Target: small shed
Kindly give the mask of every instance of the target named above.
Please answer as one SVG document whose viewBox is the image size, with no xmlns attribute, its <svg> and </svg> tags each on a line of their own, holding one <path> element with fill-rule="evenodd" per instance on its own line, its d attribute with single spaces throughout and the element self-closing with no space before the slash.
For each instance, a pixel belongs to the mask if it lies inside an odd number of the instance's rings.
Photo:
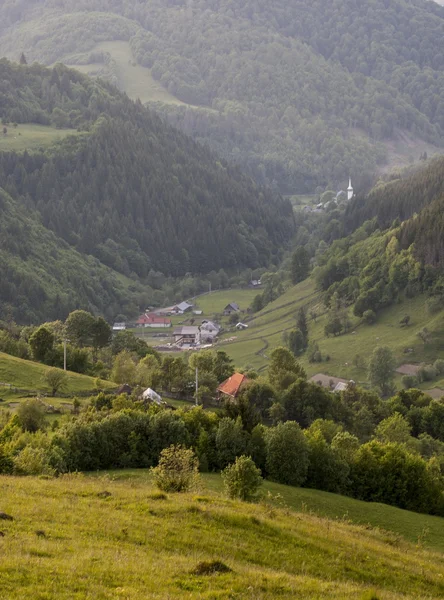
<svg viewBox="0 0 444 600">
<path fill-rule="evenodd" d="M 147 388 L 142 394 L 142 396 L 143 400 L 150 401 L 154 403 L 159 405 L 164 404 L 160 395 L 150 388 Z"/>
<path fill-rule="evenodd" d="M 238 304 L 234 302 L 232 302 L 225 307 L 223 313 L 226 317 L 227 316 L 240 311 L 240 308 Z"/>
</svg>

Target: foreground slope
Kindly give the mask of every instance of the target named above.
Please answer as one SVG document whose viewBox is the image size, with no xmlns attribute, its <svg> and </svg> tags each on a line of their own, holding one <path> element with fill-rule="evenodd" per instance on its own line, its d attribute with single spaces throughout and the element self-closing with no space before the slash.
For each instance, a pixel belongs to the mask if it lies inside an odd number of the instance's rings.
<svg viewBox="0 0 444 600">
<path fill-rule="evenodd" d="M 0 538 L 3 559 L 0 565 L 0 592 L 11 600 L 27 595 L 34 598 L 175 598 L 193 597 L 206 598 L 351 598 L 360 599 L 372 589 L 379 598 L 436 598 L 444 595 L 443 555 L 413 545 L 390 533 L 277 509 L 267 505 L 251 505 L 226 501 L 214 494 L 159 497 L 145 481 L 112 481 L 108 478 L 87 479 L 74 475 L 47 481 L 28 478 L 1 477 L 2 496 L 1 509 L 14 517 L 14 521 L 2 524 L 4 536 Z M 221 560 L 232 572 L 208 575 L 192 573 L 198 564 L 210 560 Z"/>
<path fill-rule="evenodd" d="M 376 169 L 388 159 L 385 143 L 401 139 L 407 129 L 416 139 L 442 145 L 444 129 L 442 95 L 444 88 L 442 41 L 444 29 L 444 11 L 429 1 L 378 0 L 364 4 L 346 0 L 327 5 L 322 0 L 297 0 L 291 3 L 267 0 L 263 2 L 218 0 L 209 3 L 204 0 L 138 3 L 134 0 L 78 2 L 39 0 L 28 4 L 17 0 L 0 7 L 0 52 L 16 60 L 23 49 L 29 58 L 51 64 L 59 60 L 110 79 L 137 97 L 155 102 L 173 122 L 230 158 L 240 161 L 260 181 L 274 182 L 284 192 L 311 190 L 328 182 L 342 183 L 348 175 Z"/>
</svg>

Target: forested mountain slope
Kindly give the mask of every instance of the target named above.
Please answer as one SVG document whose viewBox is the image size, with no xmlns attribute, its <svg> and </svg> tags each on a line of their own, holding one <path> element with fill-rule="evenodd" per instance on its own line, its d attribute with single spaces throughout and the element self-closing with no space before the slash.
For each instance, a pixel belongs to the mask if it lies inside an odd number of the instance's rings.
<svg viewBox="0 0 444 600">
<path fill-rule="evenodd" d="M 208 272 L 213 269 L 262 266 L 277 258 L 295 229 L 291 204 L 257 186 L 236 168 L 224 165 L 208 151 L 108 84 L 99 83 L 61 65 L 52 70 L 39 65 L 19 66 L 0 60 L 0 116 L 6 124 L 3 141 L 19 137 L 24 123 L 37 123 L 57 131 L 57 127 L 77 128 L 78 132 L 41 149 L 20 152 L 0 151 L 0 185 L 8 195 L 7 208 L 2 207 L 2 250 L 8 254 L 4 267 L 14 258 L 16 264 L 12 274 L 2 273 L 0 303 L 14 303 L 16 319 L 54 318 L 78 306 L 98 310 L 111 318 L 130 305 L 134 311 L 148 299 L 135 304 L 130 293 L 124 300 L 125 292 L 112 282 L 103 265 L 134 280 L 133 292 L 140 292 L 136 282 L 154 270 L 168 276 Z M 47 278 L 38 268 L 28 281 L 20 275 L 19 260 L 27 261 L 33 248 L 26 230 L 31 225 L 41 229 L 42 248 L 57 260 Z M 80 254 L 91 270 L 66 268 L 66 262 L 80 263 Z M 27 213 L 27 227 L 20 227 L 19 221 Z M 70 287 L 62 294 L 60 288 L 63 280 Z M 59 282 L 49 291 L 52 276 Z M 40 266 L 44 269 L 44 254 L 42 249 Z"/>
<path fill-rule="evenodd" d="M 377 217 L 378 225 L 383 228 L 389 227 L 396 218 L 403 222 L 436 200 L 444 198 L 444 158 L 440 157 L 429 161 L 424 165 L 407 169 L 398 173 L 394 173 L 388 177 L 388 181 L 381 182 L 377 185 L 367 194 L 357 195 L 347 207 L 344 219 L 346 230 L 350 233 L 367 220 Z"/>
<path fill-rule="evenodd" d="M 30 60 L 36 59 L 50 63 L 60 60 L 88 68 L 120 81 L 111 45 L 104 52 L 99 44 L 104 41 L 125 41 L 133 54 L 125 68 L 125 86 L 136 61 L 170 96 L 174 96 L 183 104 L 158 104 L 156 108 L 197 139 L 204 140 L 226 156 L 241 162 L 260 181 L 274 182 L 282 191 L 311 190 L 319 183 L 339 185 L 348 174 L 374 170 L 388 158 L 383 142 L 396 138 L 400 130 L 408 130 L 413 136 L 442 146 L 444 127 L 444 56 L 442 46 L 444 31 L 444 8 L 425 0 L 376 0 L 372 3 L 350 0 L 327 4 L 320 0 L 271 1 L 235 0 L 153 0 L 147 4 L 130 0 L 92 0 L 73 3 L 68 0 L 35 0 L 31 3 L 9 0 L 0 9 L 0 51 L 15 59 L 23 49 Z"/>
<path fill-rule="evenodd" d="M 163 124 L 159 118 L 110 87 L 95 82 L 62 66 L 54 71 L 39 66 L 19 67 L 3 62 L 0 66 L 0 80 L 4 92 L 0 100 L 0 110 L 8 120 L 50 122 L 87 129 L 87 133 L 67 138 L 41 153 L 0 153 L 0 178 L 6 190 L 23 204 L 39 212 L 44 225 L 82 252 L 96 256 L 106 264 L 128 275 L 132 272 L 144 277 L 152 267 L 168 275 L 183 275 L 188 271 L 203 273 L 213 269 L 243 265 L 253 267 L 265 264 L 293 232 L 293 220 L 290 204 L 259 188 L 235 168 L 225 166 L 205 149 L 174 129 Z"/>
<path fill-rule="evenodd" d="M 0 187 L 0 319 L 12 318 L 21 323 L 39 322 L 45 319 L 64 318 L 68 312 L 80 306 L 104 315 L 111 320 L 121 311 L 131 314 L 137 310 L 139 305 L 150 299 L 144 295 L 142 286 L 130 280 L 126 282 L 115 272 L 101 264 L 98 260 L 90 256 L 80 254 L 40 223 L 38 215 L 17 204 Z"/>
</svg>

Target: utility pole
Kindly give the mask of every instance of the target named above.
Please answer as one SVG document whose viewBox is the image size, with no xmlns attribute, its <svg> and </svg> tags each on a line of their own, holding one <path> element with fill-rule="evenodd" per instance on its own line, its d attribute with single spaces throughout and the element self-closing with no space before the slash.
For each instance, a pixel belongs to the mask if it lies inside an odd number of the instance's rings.
<svg viewBox="0 0 444 600">
<path fill-rule="evenodd" d="M 198 406 L 198 367 L 196 367 L 195 376 L 195 405 Z"/>
<path fill-rule="evenodd" d="M 64 345 L 64 371 L 68 370 L 67 369 L 67 340 L 65 337 L 63 341 Z"/>
</svg>

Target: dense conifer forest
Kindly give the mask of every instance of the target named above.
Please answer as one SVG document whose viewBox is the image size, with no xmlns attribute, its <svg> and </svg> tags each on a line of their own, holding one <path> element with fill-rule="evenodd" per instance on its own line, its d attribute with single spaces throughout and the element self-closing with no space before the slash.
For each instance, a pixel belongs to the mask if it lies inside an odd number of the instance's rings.
<svg viewBox="0 0 444 600">
<path fill-rule="evenodd" d="M 7 192 L 1 196 L 16 213 L 32 215 L 33 226 L 53 232 L 54 253 L 58 244 L 82 255 L 84 260 L 103 265 L 134 280 L 134 293 L 139 279 L 153 271 L 175 276 L 191 273 L 206 273 L 213 269 L 263 266 L 278 258 L 282 249 L 293 234 L 294 224 L 291 205 L 270 191 L 260 188 L 236 168 L 223 163 L 208 151 L 162 121 L 139 103 L 134 103 L 110 85 L 94 81 L 61 65 L 51 70 L 36 64 L 17 66 L 2 59 L 0 63 L 0 114 L 4 137 L 19 136 L 22 123 L 38 123 L 54 128 L 77 128 L 77 134 L 68 136 L 46 148 L 20 152 L 4 151 L 0 153 L 0 186 Z M 95 290 L 90 274 L 72 291 L 61 312 L 79 305 L 94 307 L 108 315 L 118 313 L 118 291 L 111 292 L 113 300 Z M 16 317 L 29 321 L 33 314 L 59 316 L 55 310 L 56 294 L 48 301 L 42 273 L 35 290 L 24 293 L 26 307 L 19 309 L 15 301 Z M 15 222 L 1 237 L 1 249 L 10 257 L 5 261 L 31 260 L 33 250 L 24 229 Z M 2 278 L 1 301 L 11 302 L 23 285 L 21 275 L 14 269 Z"/>
<path fill-rule="evenodd" d="M 66 0 L 36 0 L 32 3 L 10 0 L 0 7 L 0 52 L 17 59 L 23 50 L 30 59 L 51 63 L 60 60 L 79 65 L 102 64 L 102 73 L 118 83 L 112 53 L 97 51 L 96 46 L 103 41 L 123 40 L 130 45 L 135 63 L 147 68 L 154 79 L 181 103 L 156 104 L 156 108 L 186 132 L 210 144 L 220 154 L 241 163 L 259 182 L 273 184 L 284 192 L 311 191 L 319 184 L 339 185 L 350 174 L 376 170 L 388 159 L 385 143 L 407 130 L 414 137 L 442 146 L 444 127 L 444 56 L 442 46 L 444 31 L 444 8 L 425 0 L 374 0 L 370 2 L 347 0 L 329 4 L 319 0 L 272 1 L 232 0 L 153 0 L 144 4 L 129 0 L 100 0 L 73 2 Z"/>
</svg>

